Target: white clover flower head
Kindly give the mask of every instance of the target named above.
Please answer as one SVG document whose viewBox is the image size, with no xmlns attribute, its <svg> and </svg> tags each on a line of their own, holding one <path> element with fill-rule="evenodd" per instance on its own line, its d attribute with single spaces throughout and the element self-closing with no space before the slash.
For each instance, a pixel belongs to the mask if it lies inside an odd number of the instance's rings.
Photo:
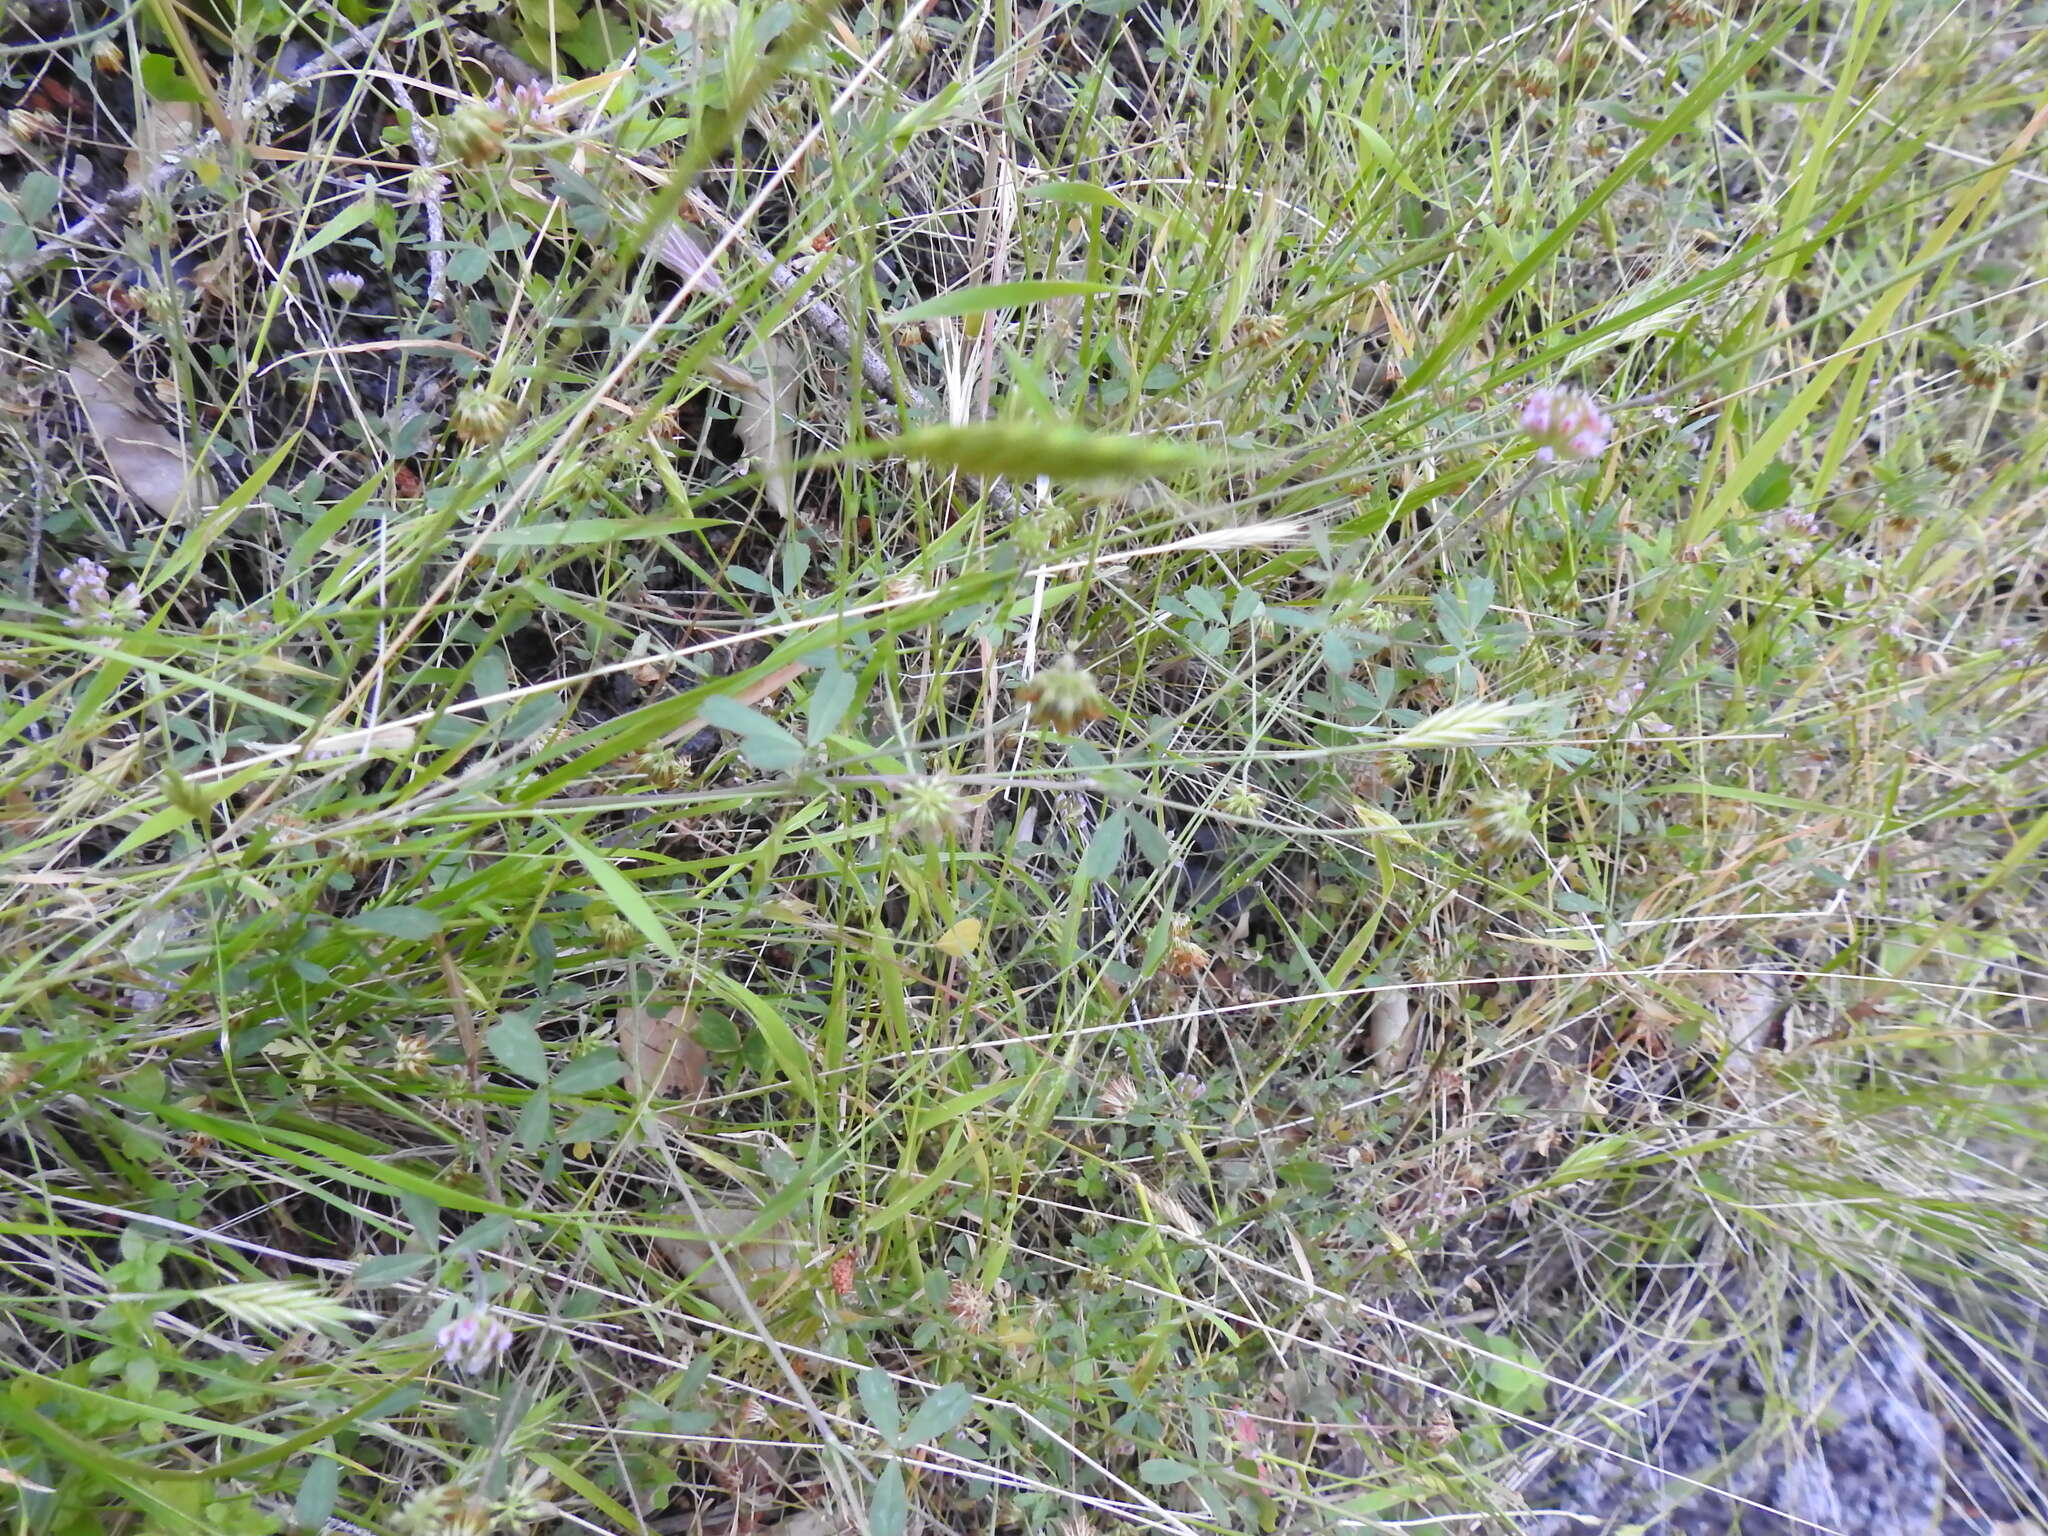
<svg viewBox="0 0 2048 1536">
<path fill-rule="evenodd" d="M 1139 1085 L 1130 1074 L 1119 1072 L 1110 1077 L 1100 1088 L 1098 1098 L 1098 1109 L 1103 1118 L 1111 1120 L 1124 1120 L 1134 1111 L 1141 1097 Z"/>
<path fill-rule="evenodd" d="M 127 621 L 139 614 L 141 604 L 140 592 L 132 582 L 116 593 L 109 588 L 107 566 L 90 559 L 81 559 L 57 571 L 54 579 L 72 615 L 65 623 L 73 628 L 98 620 Z"/>
<path fill-rule="evenodd" d="M 82 616 L 98 610 L 111 600 L 107 583 L 108 570 L 104 565 L 90 559 L 82 559 L 58 571 L 55 579 L 72 613 Z"/>
<path fill-rule="evenodd" d="M 1536 446 L 1536 458 L 1543 462 L 1595 459 L 1606 450 L 1610 441 L 1613 423 L 1597 401 L 1583 392 L 1561 387 L 1546 387 L 1533 390 L 1522 404 L 1519 417 L 1522 428 Z"/>
<path fill-rule="evenodd" d="M 1811 509 L 1792 507 L 1777 511 L 1765 520 L 1763 529 L 1775 539 L 1781 557 L 1796 564 L 1803 564 L 1812 559 L 1822 535 L 1822 529 L 1817 515 Z"/>
<path fill-rule="evenodd" d="M 723 41 L 732 31 L 739 9 L 728 0 L 683 0 L 662 17 L 662 25 L 677 39 L 689 39 L 700 44 L 715 44 Z"/>
<path fill-rule="evenodd" d="M 921 575 L 915 572 L 901 572 L 890 576 L 884 582 L 881 589 L 883 598 L 888 601 L 907 602 L 928 594 L 930 590 Z"/>
<path fill-rule="evenodd" d="M 986 1331 L 994 1319 L 995 1307 L 993 1298 L 987 1290 L 965 1278 L 955 1277 L 949 1287 L 946 1309 L 966 1332 L 978 1334 Z"/>
<path fill-rule="evenodd" d="M 510 1328 L 487 1307 L 476 1306 L 444 1325 L 435 1335 L 436 1345 L 446 1363 L 467 1374 L 478 1375 L 494 1366 L 509 1351 L 513 1338 Z"/>
<path fill-rule="evenodd" d="M 458 397 L 451 413 L 450 424 L 456 436 L 473 447 L 495 443 L 505 437 L 517 421 L 516 407 L 509 398 L 485 385 L 473 385 Z"/>
</svg>

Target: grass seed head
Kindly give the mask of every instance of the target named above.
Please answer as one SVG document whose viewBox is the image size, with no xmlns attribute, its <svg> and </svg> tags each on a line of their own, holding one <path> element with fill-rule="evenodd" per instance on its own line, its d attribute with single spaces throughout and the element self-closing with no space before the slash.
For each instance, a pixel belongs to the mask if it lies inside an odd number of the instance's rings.
<svg viewBox="0 0 2048 1536">
<path fill-rule="evenodd" d="M 1365 801 L 1358 801 L 1352 805 L 1352 815 L 1361 829 L 1378 837 L 1411 844 L 1416 841 L 1398 817 L 1378 806 Z"/>
<path fill-rule="evenodd" d="M 1401 733 L 1388 744 L 1398 752 L 1473 746 L 1498 742 L 1512 735 L 1517 722 L 1529 712 L 1527 707 L 1506 702 L 1483 700 L 1467 700 L 1444 707 Z"/>
</svg>

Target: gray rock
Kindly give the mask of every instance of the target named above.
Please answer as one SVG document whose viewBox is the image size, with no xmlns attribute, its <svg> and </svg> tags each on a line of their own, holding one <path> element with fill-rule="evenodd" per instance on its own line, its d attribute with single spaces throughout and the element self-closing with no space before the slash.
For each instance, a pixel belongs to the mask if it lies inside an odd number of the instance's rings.
<svg viewBox="0 0 2048 1536">
<path fill-rule="evenodd" d="M 2011 1301 L 1963 1308 L 1951 1294 L 1932 1291 L 1879 1322 L 1846 1305 L 1832 1316 L 1802 1321 L 1785 1331 L 1774 1356 L 1745 1340 L 1641 1362 L 1610 1394 L 1646 1410 L 1619 1430 L 1568 1425 L 1603 1449 L 1559 1454 L 1537 1441 L 1523 1495 L 1533 1513 L 1520 1527 L 1531 1536 L 1639 1530 L 1646 1536 L 1794 1536 L 1817 1530 L 1860 1536 L 1989 1536 L 2016 1521 L 2048 1519 L 2048 1337 L 2040 1309 Z"/>
</svg>

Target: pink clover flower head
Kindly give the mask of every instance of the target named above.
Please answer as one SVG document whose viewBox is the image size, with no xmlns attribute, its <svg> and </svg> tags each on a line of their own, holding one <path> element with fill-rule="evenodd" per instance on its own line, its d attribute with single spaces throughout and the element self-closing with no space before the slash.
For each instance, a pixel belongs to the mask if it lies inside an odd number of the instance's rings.
<svg viewBox="0 0 2048 1536">
<path fill-rule="evenodd" d="M 467 1374 L 478 1375 L 489 1369 L 507 1353 L 513 1340 L 511 1329 L 486 1307 L 476 1307 L 446 1324 L 436 1332 L 435 1341 L 445 1363 Z"/>
<path fill-rule="evenodd" d="M 62 593 L 72 616 L 65 621 L 68 627 L 79 627 L 95 620 L 127 621 L 139 614 L 141 603 L 139 591 L 133 582 L 117 593 L 110 589 L 108 567 L 90 559 L 81 559 L 55 573 L 55 582 Z"/>
<path fill-rule="evenodd" d="M 1536 459 L 1547 463 L 1559 459 L 1584 460 L 1596 458 L 1608 448 L 1612 430 L 1612 420 L 1591 396 L 1568 388 L 1546 387 L 1533 390 L 1522 404 L 1519 417 L 1522 428 L 1536 446 Z"/>
</svg>

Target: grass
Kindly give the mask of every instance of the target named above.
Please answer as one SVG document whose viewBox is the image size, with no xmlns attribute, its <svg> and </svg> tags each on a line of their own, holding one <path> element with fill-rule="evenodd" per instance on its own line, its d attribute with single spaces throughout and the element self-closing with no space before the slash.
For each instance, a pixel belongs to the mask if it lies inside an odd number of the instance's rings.
<svg viewBox="0 0 2048 1536">
<path fill-rule="evenodd" d="M 1912 1284 L 2040 1301 L 2044 551 L 2042 32 L 2030 10 L 1883 1 L 1370 11 L 1357 6 L 851 7 L 527 3 L 487 7 L 26 5 L 2 50 L 9 503 L 0 532 L 0 1046 L 1 1473 L 22 1532 L 996 1531 L 1507 1530 L 1541 1453 L 1603 1440 L 1688 1336 L 1706 1353 L 1737 1310 L 1760 1359 L 1804 1319 L 1893 1309 Z M 1589 461 L 1540 462 L 1516 421 L 1528 390 L 1569 385 L 1607 402 L 1613 440 Z M 135 145 L 178 157 L 126 218 L 95 219 Z M 313 64 L 313 94 L 246 118 L 269 59 Z M 81 378 L 82 345 L 103 347 L 115 396 Z"/>
</svg>

